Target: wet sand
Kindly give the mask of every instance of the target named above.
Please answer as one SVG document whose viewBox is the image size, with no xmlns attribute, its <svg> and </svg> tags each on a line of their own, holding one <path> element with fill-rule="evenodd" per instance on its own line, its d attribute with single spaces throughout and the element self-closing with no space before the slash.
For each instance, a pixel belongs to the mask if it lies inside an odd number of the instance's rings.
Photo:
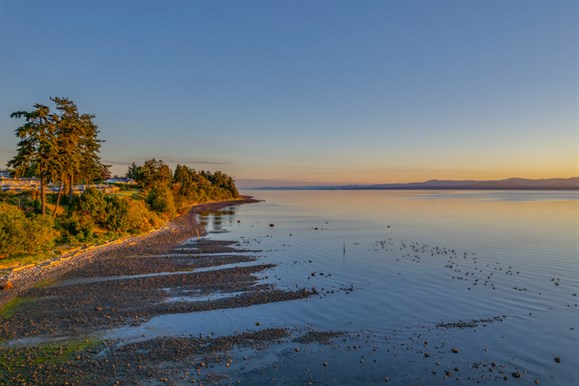
<svg viewBox="0 0 579 386">
<path fill-rule="evenodd" d="M 172 384 L 201 380 L 219 382 L 219 375 L 201 371 L 211 363 L 227 361 L 224 352 L 233 346 L 256 348 L 288 337 L 289 332 L 282 328 L 266 328 L 251 332 L 241 332 L 228 336 L 164 337 L 127 344 L 99 338 L 99 332 L 122 326 L 139 326 L 155 316 L 244 307 L 260 304 L 301 299 L 317 294 L 315 289 L 280 290 L 271 284 L 259 284 L 257 275 L 273 268 L 273 264 L 259 264 L 258 251 L 249 251 L 232 241 L 214 241 L 201 238 L 206 230 L 196 221 L 196 214 L 211 210 L 217 210 L 228 206 L 254 202 L 250 197 L 240 201 L 201 205 L 154 233 L 91 250 L 55 265 L 46 265 L 12 274 L 9 278 L 15 288 L 2 291 L 0 301 L 6 306 L 0 319 L 0 384 L 154 384 L 167 382 Z"/>
</svg>

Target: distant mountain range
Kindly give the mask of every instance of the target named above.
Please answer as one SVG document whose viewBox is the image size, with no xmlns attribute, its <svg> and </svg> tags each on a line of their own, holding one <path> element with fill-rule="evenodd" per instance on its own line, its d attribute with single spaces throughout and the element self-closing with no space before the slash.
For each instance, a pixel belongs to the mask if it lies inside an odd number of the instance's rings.
<svg viewBox="0 0 579 386">
<path fill-rule="evenodd" d="M 574 177 L 570 178 L 534 179 L 512 178 L 501 180 L 488 180 L 484 181 L 470 180 L 457 181 L 449 180 L 430 180 L 425 182 L 365 185 L 352 185 L 332 186 L 326 185 L 293 187 L 265 187 L 259 188 L 265 190 L 418 190 L 422 189 L 435 190 L 579 190 L 579 177 Z"/>
</svg>

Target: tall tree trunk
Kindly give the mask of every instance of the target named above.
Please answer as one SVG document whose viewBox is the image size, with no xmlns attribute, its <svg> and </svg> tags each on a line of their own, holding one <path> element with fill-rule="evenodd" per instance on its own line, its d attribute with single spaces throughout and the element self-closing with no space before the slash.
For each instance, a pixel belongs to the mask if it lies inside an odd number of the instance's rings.
<svg viewBox="0 0 579 386">
<path fill-rule="evenodd" d="M 41 212 L 43 216 L 46 214 L 46 206 L 45 187 L 45 179 L 44 177 L 40 177 L 40 181 L 41 197 Z"/>
<path fill-rule="evenodd" d="M 73 184 L 74 178 L 72 172 L 69 177 L 69 202 L 72 203 L 74 190 Z"/>
<path fill-rule="evenodd" d="M 64 175 L 63 177 L 62 175 L 61 180 L 59 187 L 59 190 L 57 198 L 57 200 L 55 208 L 53 215 L 53 218 L 55 218 L 57 214 L 58 207 L 59 207 L 63 189 L 64 181 Z"/>
</svg>

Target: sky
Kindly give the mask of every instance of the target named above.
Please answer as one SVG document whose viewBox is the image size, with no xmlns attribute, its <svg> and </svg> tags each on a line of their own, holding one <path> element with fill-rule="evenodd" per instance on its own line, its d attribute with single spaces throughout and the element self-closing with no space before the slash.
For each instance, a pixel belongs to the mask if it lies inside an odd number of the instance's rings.
<svg viewBox="0 0 579 386">
<path fill-rule="evenodd" d="M 572 177 L 579 175 L 579 62 L 579 1 L 458 0 L 438 1 L 264 1 L 104 0 L 98 1 L 0 0 L 0 169 L 14 156 L 18 144 L 14 130 L 24 122 L 9 117 L 13 111 L 30 110 L 35 103 L 49 104 L 51 96 L 67 97 L 76 102 L 81 112 L 94 114 L 104 143 L 100 154 L 115 174 L 123 175 L 132 161 L 139 163 L 151 158 L 162 159 L 174 167 L 178 162 L 200 170 L 220 170 L 235 177 L 240 186 L 410 182 L 434 179 L 479 179 Z"/>
</svg>

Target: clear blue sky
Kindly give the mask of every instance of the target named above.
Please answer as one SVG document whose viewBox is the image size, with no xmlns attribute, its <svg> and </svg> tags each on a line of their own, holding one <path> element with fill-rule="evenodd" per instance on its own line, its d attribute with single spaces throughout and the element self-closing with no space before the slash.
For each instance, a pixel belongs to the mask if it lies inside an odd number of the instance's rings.
<svg viewBox="0 0 579 386">
<path fill-rule="evenodd" d="M 438 178 L 461 179 L 567 177 L 578 175 L 578 1 L 230 1 L 0 1 L 0 162 L 2 166 L 13 156 L 17 141 L 13 131 L 22 122 L 8 117 L 14 110 L 31 109 L 34 103 L 48 103 L 49 96 L 64 96 L 75 100 L 81 111 L 96 114 L 101 131 L 103 160 L 114 165 L 113 172 L 123 174 L 128 163 L 154 157 L 171 163 L 184 163 L 197 169 L 222 170 L 241 180 L 281 180 L 285 183 L 299 182 L 358 183 L 400 182 Z"/>
</svg>

